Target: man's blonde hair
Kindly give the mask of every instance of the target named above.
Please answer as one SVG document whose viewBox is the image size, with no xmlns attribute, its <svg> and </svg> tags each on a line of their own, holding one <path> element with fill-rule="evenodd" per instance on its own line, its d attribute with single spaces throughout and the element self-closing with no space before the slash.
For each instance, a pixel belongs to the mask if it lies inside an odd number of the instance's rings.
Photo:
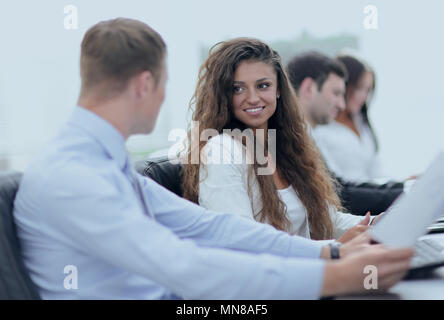
<svg viewBox="0 0 444 320">
<path fill-rule="evenodd" d="M 147 71 L 151 72 L 156 81 L 159 80 L 166 52 L 166 46 L 160 35 L 146 24 L 136 20 L 120 18 L 97 23 L 87 31 L 81 45 L 80 71 L 82 83 L 81 95 L 93 90 L 105 97 L 114 96 L 124 91 L 127 87 L 129 79 L 140 72 Z"/>
</svg>

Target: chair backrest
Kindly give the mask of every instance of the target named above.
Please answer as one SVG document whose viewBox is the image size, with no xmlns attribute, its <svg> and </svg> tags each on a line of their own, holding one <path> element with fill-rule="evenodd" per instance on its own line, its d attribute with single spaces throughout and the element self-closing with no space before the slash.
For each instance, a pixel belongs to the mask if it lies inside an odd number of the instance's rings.
<svg viewBox="0 0 444 320">
<path fill-rule="evenodd" d="M 15 197 L 20 181 L 22 174 L 17 172 L 0 172 L 0 299 L 5 300 L 22 299 L 20 300 L 31 299 L 41 299 L 34 284 L 30 278 L 22 260 L 19 241 L 16 234 L 16 229 L 13 217 L 13 205 Z"/>
<path fill-rule="evenodd" d="M 180 163 L 178 164 L 174 164 L 170 162 L 167 156 L 161 157 L 144 161 L 139 161 L 135 163 L 135 167 L 138 172 L 143 175 L 149 177 L 164 187 L 173 192 L 178 196 L 182 197 L 183 193 L 181 186 L 183 167 Z"/>
</svg>

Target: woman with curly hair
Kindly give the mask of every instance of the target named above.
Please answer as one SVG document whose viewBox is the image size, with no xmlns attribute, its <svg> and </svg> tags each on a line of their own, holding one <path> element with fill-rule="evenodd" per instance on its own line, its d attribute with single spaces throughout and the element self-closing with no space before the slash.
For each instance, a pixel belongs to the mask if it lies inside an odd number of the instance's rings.
<svg viewBox="0 0 444 320">
<path fill-rule="evenodd" d="M 367 228 L 370 217 L 361 217 L 339 212 L 340 204 L 335 188 L 335 183 L 329 174 L 308 132 L 294 93 L 283 69 L 280 56 L 266 44 L 258 40 L 249 38 L 240 38 L 219 43 L 210 50 L 210 55 L 200 69 L 197 87 L 190 105 L 194 110 L 192 119 L 197 125 L 189 131 L 182 186 L 186 198 L 211 210 L 231 212 L 272 225 L 277 229 L 316 240 L 338 238 L 340 242 L 345 242 Z M 201 161 L 195 161 L 196 153 Z"/>
</svg>

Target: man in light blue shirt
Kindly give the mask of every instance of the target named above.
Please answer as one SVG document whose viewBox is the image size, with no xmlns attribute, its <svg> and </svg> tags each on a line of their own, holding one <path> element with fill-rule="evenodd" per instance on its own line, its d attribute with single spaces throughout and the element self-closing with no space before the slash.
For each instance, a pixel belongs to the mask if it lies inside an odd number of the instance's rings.
<svg viewBox="0 0 444 320">
<path fill-rule="evenodd" d="M 378 246 L 369 246 L 367 234 L 355 239 L 340 248 L 341 260 L 328 262 L 331 247 L 324 243 L 290 236 L 267 225 L 250 221 L 231 214 L 213 213 L 176 196 L 151 180 L 134 173 L 125 148 L 125 141 L 131 134 L 152 132 L 165 93 L 166 73 L 165 59 L 166 47 L 160 36 L 144 23 L 128 19 L 115 19 L 97 24 L 87 32 L 82 42 L 81 63 L 82 87 L 78 104 L 69 120 L 52 142 L 43 150 L 24 175 L 14 205 L 14 215 L 25 264 L 43 299 L 173 299 L 178 298 L 201 299 L 315 299 L 321 296 L 363 291 L 364 266 L 371 264 L 378 266 L 380 288 L 388 288 L 398 281 L 408 268 L 412 250 L 391 250 Z"/>
</svg>

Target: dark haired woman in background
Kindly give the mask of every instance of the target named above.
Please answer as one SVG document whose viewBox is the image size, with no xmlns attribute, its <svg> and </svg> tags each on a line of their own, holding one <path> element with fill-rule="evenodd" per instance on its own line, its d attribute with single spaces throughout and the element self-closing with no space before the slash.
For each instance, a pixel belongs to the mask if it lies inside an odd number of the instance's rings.
<svg viewBox="0 0 444 320">
<path fill-rule="evenodd" d="M 346 83 L 346 91 L 345 98 L 346 106 L 345 110 L 339 113 L 334 122 L 330 124 L 317 127 L 314 132 L 314 136 L 315 140 L 330 168 L 335 168 L 335 174 L 345 179 L 355 181 L 370 181 L 385 178 L 378 156 L 378 142 L 368 116 L 368 106 L 375 89 L 375 72 L 363 62 L 351 56 L 339 56 L 337 59 L 345 65 L 348 73 L 348 79 Z"/>
</svg>

